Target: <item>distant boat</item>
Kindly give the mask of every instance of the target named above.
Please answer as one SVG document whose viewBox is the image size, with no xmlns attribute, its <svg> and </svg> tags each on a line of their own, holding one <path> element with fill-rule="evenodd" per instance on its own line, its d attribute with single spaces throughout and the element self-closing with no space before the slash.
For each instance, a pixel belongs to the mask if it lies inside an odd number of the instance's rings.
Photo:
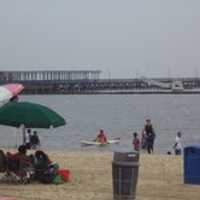
<svg viewBox="0 0 200 200">
<path fill-rule="evenodd" d="M 176 81 L 178 80 L 174 81 L 172 84 L 172 87 L 171 88 L 172 92 L 183 92 L 184 90 L 183 84 L 182 81 Z"/>
<path fill-rule="evenodd" d="M 171 89 L 171 83 L 165 83 L 151 79 L 145 77 L 141 77 L 141 80 L 147 84 L 149 86 L 156 86 L 160 88 L 161 89 Z"/>
<path fill-rule="evenodd" d="M 160 88 L 161 89 L 166 90 L 170 90 L 170 91 L 175 93 L 178 92 L 183 92 L 184 90 L 184 89 L 182 81 L 178 80 L 176 80 L 171 83 L 163 83 L 159 81 L 157 81 L 143 77 L 141 79 L 150 86 L 156 86 Z"/>
</svg>

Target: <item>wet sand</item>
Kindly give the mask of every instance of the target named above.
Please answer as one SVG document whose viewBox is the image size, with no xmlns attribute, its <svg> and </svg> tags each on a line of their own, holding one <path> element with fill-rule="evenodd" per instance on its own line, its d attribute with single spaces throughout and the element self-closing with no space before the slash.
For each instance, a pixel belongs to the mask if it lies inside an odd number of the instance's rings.
<svg viewBox="0 0 200 200">
<path fill-rule="evenodd" d="M 20 185 L 0 184 L 0 195 L 15 197 L 18 200 L 65 200 L 69 199 L 76 200 L 113 200 L 112 189 L 112 168 L 111 170 L 112 153 L 73 152 L 52 152 L 48 154 L 52 160 L 59 163 L 61 168 L 66 168 L 70 170 L 72 175 L 71 181 L 67 183 L 59 185 L 47 185 L 35 183 L 24 185 Z M 169 155 L 146 155 L 142 154 L 140 161 L 140 168 L 138 185 L 137 190 L 137 200 L 199 200 L 200 186 L 188 185 L 183 185 L 183 171 L 182 158 Z"/>
</svg>

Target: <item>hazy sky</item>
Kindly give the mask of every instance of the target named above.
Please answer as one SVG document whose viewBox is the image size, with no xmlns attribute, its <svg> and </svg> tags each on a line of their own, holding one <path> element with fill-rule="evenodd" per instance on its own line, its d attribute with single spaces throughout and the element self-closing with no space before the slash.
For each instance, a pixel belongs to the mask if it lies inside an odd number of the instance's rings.
<svg viewBox="0 0 200 200">
<path fill-rule="evenodd" d="M 108 78 L 110 70 L 111 77 L 120 77 L 129 78 L 139 76 L 198 76 L 200 72 L 200 0 L 69 0 L 0 0 L 0 70 L 20 70 L 25 69 L 29 70 L 56 69 L 76 70 L 81 69 L 99 69 L 103 71 L 103 76 Z"/>
</svg>

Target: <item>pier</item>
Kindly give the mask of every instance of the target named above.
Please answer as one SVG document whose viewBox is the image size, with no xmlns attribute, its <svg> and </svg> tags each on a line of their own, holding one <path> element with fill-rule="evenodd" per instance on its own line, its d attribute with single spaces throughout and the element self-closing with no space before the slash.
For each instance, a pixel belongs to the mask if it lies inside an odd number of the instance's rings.
<svg viewBox="0 0 200 200">
<path fill-rule="evenodd" d="M 153 78 L 149 79 L 145 78 L 121 79 L 100 79 L 101 70 L 84 70 L 80 71 L 54 70 L 48 70 L 46 71 L 0 71 L 0 84 L 15 83 L 22 83 L 25 87 L 24 93 L 27 94 L 110 94 L 138 93 L 140 94 L 144 93 L 148 94 L 155 93 L 160 93 L 162 94 L 171 93 L 170 88 L 165 88 L 164 85 L 171 84 L 175 81 L 179 81 L 182 83 L 184 90 L 182 93 L 200 93 L 200 78 L 196 77 L 174 78 Z"/>
</svg>

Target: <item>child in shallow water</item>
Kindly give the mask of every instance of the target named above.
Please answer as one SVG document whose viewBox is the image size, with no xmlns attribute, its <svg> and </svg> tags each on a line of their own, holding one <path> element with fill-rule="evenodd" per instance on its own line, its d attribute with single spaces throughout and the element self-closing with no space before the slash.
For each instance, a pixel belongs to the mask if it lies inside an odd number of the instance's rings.
<svg viewBox="0 0 200 200">
<path fill-rule="evenodd" d="M 133 148 L 135 151 L 139 151 L 140 149 L 140 141 L 138 137 L 138 135 L 135 131 L 135 133 L 133 133 L 133 138 L 132 145 L 133 143 Z"/>
</svg>

